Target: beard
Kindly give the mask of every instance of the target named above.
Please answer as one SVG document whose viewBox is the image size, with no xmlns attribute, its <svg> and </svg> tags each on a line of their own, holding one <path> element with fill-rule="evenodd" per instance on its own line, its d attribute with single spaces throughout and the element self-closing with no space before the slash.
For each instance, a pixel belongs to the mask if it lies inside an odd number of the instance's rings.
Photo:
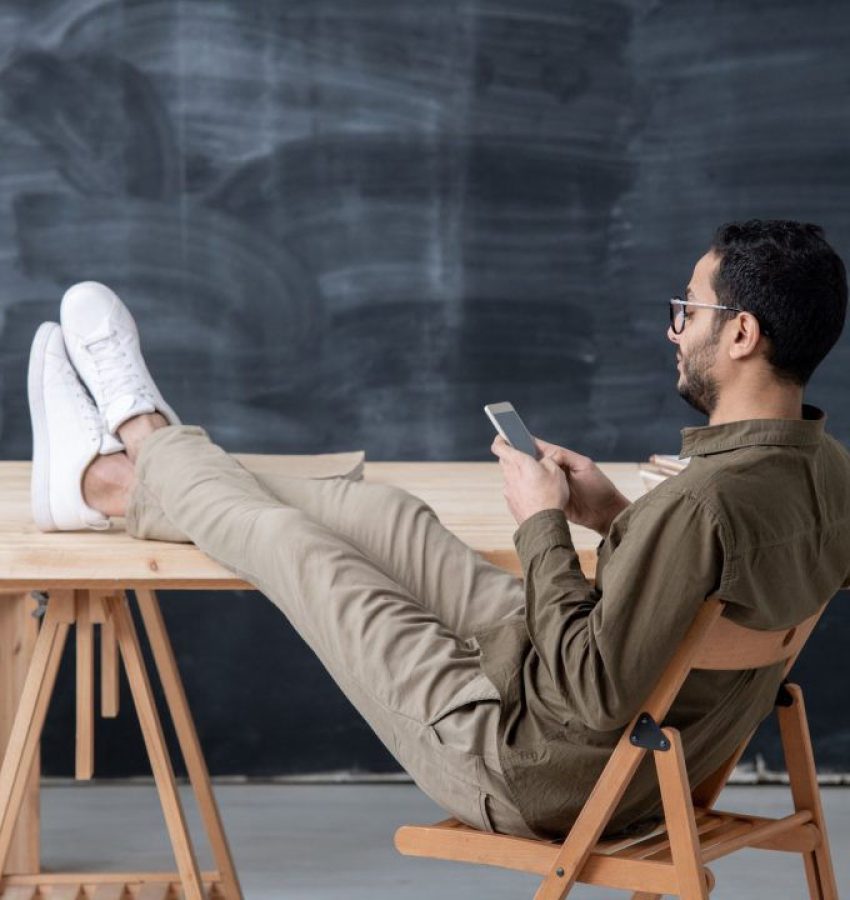
<svg viewBox="0 0 850 900">
<path fill-rule="evenodd" d="M 711 335 L 708 339 L 693 349 L 687 358 L 682 358 L 677 389 L 678 393 L 687 403 L 698 411 L 710 417 L 716 407 L 719 393 L 717 382 L 711 373 L 716 357 L 719 341 L 719 335 Z"/>
</svg>

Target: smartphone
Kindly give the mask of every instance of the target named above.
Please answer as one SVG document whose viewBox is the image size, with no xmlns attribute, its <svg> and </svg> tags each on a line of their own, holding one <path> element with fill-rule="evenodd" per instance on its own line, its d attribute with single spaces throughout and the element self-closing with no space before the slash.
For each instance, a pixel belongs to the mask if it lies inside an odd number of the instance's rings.
<svg viewBox="0 0 850 900">
<path fill-rule="evenodd" d="M 536 446 L 532 436 L 510 402 L 501 402 L 484 405 L 484 410 L 500 435 L 513 447 L 538 459 L 541 455 Z"/>
</svg>

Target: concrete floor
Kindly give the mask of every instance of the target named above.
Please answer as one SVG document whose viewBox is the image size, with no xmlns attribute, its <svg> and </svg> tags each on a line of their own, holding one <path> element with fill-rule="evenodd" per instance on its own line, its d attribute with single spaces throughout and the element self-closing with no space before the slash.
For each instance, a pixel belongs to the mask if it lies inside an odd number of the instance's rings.
<svg viewBox="0 0 850 900">
<path fill-rule="evenodd" d="M 414 900 L 479 900 L 517 900 L 532 897 L 539 879 L 504 870 L 401 857 L 392 848 L 392 831 L 405 822 L 432 822 L 443 817 L 439 809 L 411 784 L 331 785 L 216 785 L 216 792 L 247 900 L 299 900 L 407 898 Z M 154 788 L 146 784 L 93 784 L 85 785 L 46 785 L 42 791 L 43 864 L 46 869 L 106 869 L 117 870 L 174 868 Z M 748 900 L 752 898 L 807 898 L 801 858 L 787 854 L 745 851 L 711 865 L 718 882 L 712 900 Z M 825 788 L 823 795 L 841 896 L 850 894 L 850 788 Z M 776 816 L 792 811 L 787 787 L 728 787 L 717 807 Z M 184 806 L 198 844 L 202 868 L 211 865 L 188 789 L 183 788 Z M 582 900 L 626 897 L 625 893 L 578 886 L 570 896 Z"/>
</svg>

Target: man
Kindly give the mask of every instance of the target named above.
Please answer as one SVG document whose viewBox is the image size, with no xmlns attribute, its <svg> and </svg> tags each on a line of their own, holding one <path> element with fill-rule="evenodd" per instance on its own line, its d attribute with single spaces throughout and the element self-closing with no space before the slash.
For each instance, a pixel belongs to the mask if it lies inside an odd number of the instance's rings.
<svg viewBox="0 0 850 900">
<path fill-rule="evenodd" d="M 680 396 L 709 417 L 708 425 L 682 429 L 682 456 L 692 457 L 688 467 L 630 505 L 589 458 L 541 440 L 539 462 L 496 439 L 491 446 L 503 470 L 505 499 L 519 526 L 513 536 L 525 575 L 521 580 L 487 563 L 444 528 L 428 505 L 400 489 L 366 482 L 252 475 L 193 426 L 183 426 L 155 386 L 142 358 L 133 317 L 109 289 L 94 282 L 75 285 L 63 297 L 60 325 L 42 324 L 32 347 L 29 384 L 34 433 L 33 508 L 37 524 L 46 530 L 109 527 L 109 516 L 125 515 L 128 532 L 139 538 L 190 541 L 266 594 L 283 611 L 396 758 L 425 792 L 454 816 L 482 830 L 560 838 L 569 829 L 628 720 L 636 713 L 707 596 L 718 593 L 730 604 L 726 613 L 743 625 L 781 629 L 805 619 L 850 581 L 850 454 L 824 431 L 824 412 L 802 403 L 803 386 L 842 332 L 848 299 L 844 267 L 817 227 L 783 220 L 723 226 L 694 269 L 685 300 L 673 298 L 668 338 L 678 347 Z M 781 665 L 759 670 L 691 673 L 666 721 L 682 733 L 690 777 L 696 782 L 717 768 L 772 708 L 781 676 Z M 661 805 L 649 757 L 616 811 L 609 832 L 646 827 Z M 595 585 L 583 578 L 566 520 L 596 529 L 603 536 Z"/>
</svg>

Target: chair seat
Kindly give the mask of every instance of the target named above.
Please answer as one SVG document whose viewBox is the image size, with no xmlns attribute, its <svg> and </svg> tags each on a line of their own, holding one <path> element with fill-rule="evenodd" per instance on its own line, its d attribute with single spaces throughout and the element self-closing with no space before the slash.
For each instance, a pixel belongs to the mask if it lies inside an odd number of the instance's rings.
<svg viewBox="0 0 850 900">
<path fill-rule="evenodd" d="M 563 843 L 482 832 L 452 818 L 429 825 L 409 825 L 400 827 L 395 833 L 395 846 L 401 854 L 482 864 L 546 875 L 554 864 Z M 618 887 L 624 890 L 652 889 L 662 894 L 677 892 L 676 878 L 666 826 L 660 825 L 657 829 L 636 837 L 616 838 L 599 841 L 582 868 L 577 880 L 584 883 Z M 820 843 L 820 834 L 809 812 L 796 813 L 780 819 L 772 819 L 718 810 L 695 808 L 695 816 L 703 865 L 745 846 L 799 852 L 811 851 Z"/>
</svg>

